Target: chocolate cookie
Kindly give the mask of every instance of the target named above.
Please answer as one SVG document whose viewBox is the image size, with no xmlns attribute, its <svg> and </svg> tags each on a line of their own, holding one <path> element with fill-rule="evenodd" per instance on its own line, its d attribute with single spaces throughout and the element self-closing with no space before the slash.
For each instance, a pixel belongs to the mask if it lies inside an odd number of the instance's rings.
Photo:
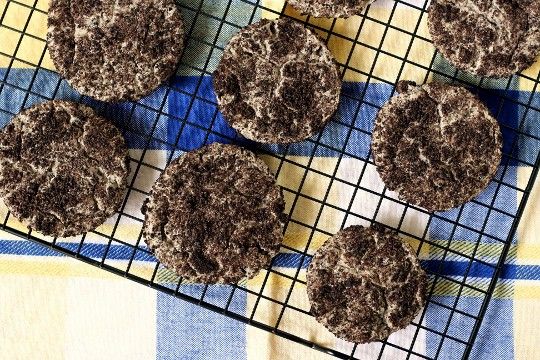
<svg viewBox="0 0 540 360">
<path fill-rule="evenodd" d="M 93 229 L 101 224 L 117 210 L 124 197 L 129 169 L 127 148 L 119 130 L 88 107 L 69 102 L 56 100 L 39 104 L 21 112 L 13 120 L 0 134 L 0 195 L 13 215 L 31 228 L 46 235 L 65 237 L 84 233 Z"/>
<path fill-rule="evenodd" d="M 477 97 L 462 87 L 433 83 L 417 87 L 414 83 L 401 81 L 397 89 L 401 94 L 391 99 L 378 113 L 372 138 L 372 152 L 378 172 L 388 189 L 398 192 L 399 198 L 432 211 L 447 210 L 469 201 L 483 191 L 494 175 L 501 160 L 502 136 L 497 122 Z"/>
<path fill-rule="evenodd" d="M 273 257 L 278 253 L 282 239 L 284 201 L 281 191 L 275 184 L 274 178 L 263 161 L 257 158 L 254 153 L 232 145 L 224 145 L 215 143 L 184 155 L 173 162 L 156 182 L 149 198 L 143 207 L 145 218 L 143 234 L 149 247 L 163 264 L 188 280 L 205 283 L 233 283 L 245 277 L 251 278 L 261 269 L 269 265 Z"/>
<path fill-rule="evenodd" d="M 365 343 L 386 338 L 392 333 L 409 325 L 424 305 L 427 291 L 427 277 L 410 246 L 402 241 L 395 232 L 376 225 L 369 228 L 354 226 L 348 227 L 326 241 L 315 255 L 307 270 L 307 291 L 311 306 L 311 311 L 318 321 L 340 338 L 357 343 Z"/>
<path fill-rule="evenodd" d="M 329 1 L 321 0 L 290 0 L 289 3 L 303 14 L 318 17 L 326 17 L 330 18 L 335 17 L 346 18 L 351 16 L 360 14 L 365 7 L 375 0 L 333 0 Z"/>
<path fill-rule="evenodd" d="M 288 143 L 301 141 L 320 131 L 338 108 L 341 83 L 337 65 L 329 50 L 312 31 L 289 19 L 273 20 L 264 20 L 246 27 L 233 37 L 226 47 L 221 61 L 214 75 L 214 84 L 220 110 L 231 125 L 247 138 L 257 141 L 271 143 Z"/>
<path fill-rule="evenodd" d="M 477 75 L 500 78 L 509 76 L 531 66 L 540 52 L 540 0 L 432 0 L 429 10 L 428 23 L 433 42 L 437 48 L 455 67 Z"/>
<path fill-rule="evenodd" d="M 51 0 L 48 15 L 48 31 L 47 42 L 52 59 L 57 70 L 79 92 L 103 101 L 137 100 L 153 91 L 167 78 L 174 74 L 184 46 L 184 30 L 180 11 L 173 0 L 141 0 L 129 1 L 107 0 Z"/>
</svg>

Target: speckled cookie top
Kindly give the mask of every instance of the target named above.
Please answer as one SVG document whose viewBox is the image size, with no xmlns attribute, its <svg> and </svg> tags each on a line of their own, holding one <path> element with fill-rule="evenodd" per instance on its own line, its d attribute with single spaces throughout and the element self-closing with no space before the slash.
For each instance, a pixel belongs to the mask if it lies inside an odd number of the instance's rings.
<svg viewBox="0 0 540 360">
<path fill-rule="evenodd" d="M 50 53 L 56 69 L 79 92 L 103 101 L 137 100 L 154 90 L 167 78 L 173 74 L 182 52 L 184 43 L 184 30 L 180 11 L 173 0 L 51 0 L 48 16 L 48 33 L 47 40 Z"/>
<path fill-rule="evenodd" d="M 243 135 L 252 140 L 269 143 L 288 143 L 301 141 L 320 131 L 337 109 L 341 85 L 337 64 L 328 49 L 315 34 L 298 23 L 287 19 L 278 20 L 262 20 L 243 29 L 233 37 L 226 47 L 221 61 L 214 75 L 214 84 L 220 109 L 231 125 Z"/>
<path fill-rule="evenodd" d="M 395 232 L 376 225 L 369 228 L 354 226 L 348 227 L 326 241 L 316 253 L 307 270 L 307 290 L 313 316 L 339 338 L 358 343 L 365 343 L 386 338 L 392 333 L 409 325 L 425 304 L 427 285 L 427 277 L 410 246 L 402 241 Z"/>
<path fill-rule="evenodd" d="M 467 202 L 484 190 L 494 175 L 501 160 L 502 136 L 498 123 L 490 114 L 487 108 L 471 93 L 462 87 L 433 83 L 418 87 L 408 82 L 400 82 L 397 89 L 401 94 L 392 98 L 378 113 L 372 138 L 372 150 L 377 170 L 388 189 L 396 191 L 401 199 L 431 211 L 446 210 Z"/>
<path fill-rule="evenodd" d="M 290 0 L 289 3 L 295 8 L 303 14 L 318 17 L 324 17 L 331 18 L 333 17 L 346 18 L 351 16 L 360 14 L 365 7 L 375 0 L 330 0 L 332 1 L 324 0 Z"/>
<path fill-rule="evenodd" d="M 282 239 L 284 202 L 281 191 L 276 185 L 273 177 L 265 163 L 249 151 L 232 145 L 224 145 L 215 143 L 184 155 L 174 161 L 165 171 L 155 184 L 150 197 L 143 207 L 145 218 L 143 233 L 147 244 L 163 264 L 188 280 L 205 283 L 234 283 L 245 277 L 251 278 L 261 269 L 270 265 L 271 259 L 278 253 Z"/>
<path fill-rule="evenodd" d="M 128 171 L 128 154 L 122 135 L 112 124 L 95 114 L 92 109 L 85 106 L 63 101 L 52 101 L 40 104 L 23 111 L 0 133 L 0 195 L 13 215 L 31 228 L 44 234 L 62 237 L 80 234 L 91 230 L 100 225 L 118 209 L 124 196 Z"/>
<path fill-rule="evenodd" d="M 428 23 L 433 43 L 452 64 L 458 68 L 478 75 L 498 78 L 507 77 L 532 65 L 536 58 L 540 53 L 540 0 L 432 0 L 429 10 Z"/>
</svg>

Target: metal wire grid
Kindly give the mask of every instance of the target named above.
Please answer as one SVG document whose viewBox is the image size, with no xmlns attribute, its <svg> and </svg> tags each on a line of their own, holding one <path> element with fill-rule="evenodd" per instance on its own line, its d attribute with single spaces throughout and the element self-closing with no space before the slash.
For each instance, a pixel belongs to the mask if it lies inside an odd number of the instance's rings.
<svg viewBox="0 0 540 360">
<path fill-rule="evenodd" d="M 300 272 L 313 254 L 312 243 L 317 236 L 331 236 L 334 232 L 321 224 L 327 210 L 343 214 L 343 223 L 334 225 L 338 229 L 352 221 L 368 223 L 380 222 L 380 214 L 389 203 L 401 213 L 392 224 L 384 223 L 412 241 L 419 254 L 429 246 L 429 255 L 441 261 L 429 269 L 431 281 L 429 301 L 419 320 L 413 323 L 410 344 L 397 343 L 391 338 L 381 342 L 373 357 L 380 359 L 397 350 L 405 358 L 437 359 L 450 348 L 454 357 L 467 358 L 471 351 L 539 168 L 540 160 L 537 150 L 532 158 L 522 159 L 517 148 L 521 142 L 534 143 L 534 149 L 540 149 L 540 138 L 527 130 L 527 116 L 538 116 L 540 109 L 533 101 L 540 76 L 516 75 L 507 81 L 503 91 L 487 90 L 498 102 L 496 117 L 500 119 L 505 103 L 516 107 L 522 112 L 516 125 L 500 124 L 512 141 L 505 148 L 501 170 L 494 181 L 495 189 L 490 202 L 474 200 L 474 204 L 486 210 L 481 219 L 474 227 L 465 223 L 463 205 L 454 218 L 438 213 L 429 215 L 424 210 L 400 201 L 384 188 L 373 189 L 362 181 L 373 168 L 371 156 L 359 156 L 346 149 L 353 131 L 369 138 L 371 130 L 336 119 L 332 122 L 347 129 L 344 141 L 338 146 L 321 142 L 321 134 L 307 141 L 313 148 L 307 162 L 294 156 L 290 146 L 281 147 L 278 152 L 249 143 L 245 144 L 265 156 L 283 187 L 288 203 L 288 221 L 286 234 L 302 228 L 308 235 L 299 243 L 284 242 L 282 251 L 300 255 L 292 271 L 285 271 L 274 262 L 270 268 L 261 273 L 261 286 L 254 288 L 245 283 L 219 287 L 227 290 L 227 298 L 217 301 L 211 296 L 215 286 L 202 286 L 195 292 L 185 292 L 184 282 L 159 264 L 145 247 L 139 230 L 137 236 L 125 237 L 118 229 L 127 221 L 140 230 L 142 218 L 128 210 L 128 202 L 141 200 L 148 194 L 149 186 L 139 185 L 139 178 L 158 175 L 177 153 L 173 150 L 185 151 L 180 142 L 184 129 L 189 126 L 205 132 L 204 142 L 222 140 L 235 142 L 242 140 L 214 128 L 218 112 L 215 101 L 200 95 L 204 77 L 211 75 L 211 62 L 217 60 L 230 33 L 252 22 L 261 10 L 277 16 L 292 16 L 287 6 L 277 10 L 263 5 L 260 1 L 240 0 L 226 2 L 217 15 L 211 1 L 183 0 L 179 5 L 188 21 L 187 46 L 178 74 L 188 71 L 199 74 L 198 80 L 190 91 L 177 87 L 172 79 L 166 83 L 157 106 L 143 101 L 130 103 L 125 121 L 119 124 L 123 131 L 143 140 L 142 150 L 131 152 L 132 173 L 127 197 L 109 229 L 98 229 L 80 237 L 60 240 L 46 237 L 22 229 L 8 212 L 3 214 L 2 229 L 132 280 L 315 349 L 345 359 L 365 358 L 361 346 L 342 343 L 338 349 L 317 338 L 313 333 L 307 334 L 289 326 L 287 319 L 310 318 L 309 308 L 295 301 L 299 293 L 305 292 L 305 281 Z M 416 41 L 431 42 L 417 32 L 425 18 L 427 1 L 420 6 L 406 1 L 399 0 L 394 2 L 388 19 L 380 19 L 368 8 L 361 17 L 357 32 L 353 37 L 335 31 L 337 19 L 323 26 L 309 18 L 296 19 L 314 28 L 328 41 L 335 37 L 351 44 L 351 49 L 345 61 L 340 62 L 342 75 L 351 72 L 364 77 L 367 84 L 373 81 L 392 85 L 403 75 L 405 67 L 412 66 L 425 72 L 424 82 L 432 75 L 443 81 L 462 83 L 479 89 L 490 83 L 488 79 L 472 79 L 455 70 L 450 73 L 435 66 L 439 55 L 434 53 L 428 65 L 411 60 L 409 55 Z M 80 102 L 91 103 L 100 113 L 108 114 L 109 104 L 97 103 L 83 96 L 66 95 L 64 81 L 56 77 L 48 91 L 33 88 L 38 76 L 55 73 L 45 67 L 46 49 L 44 35 L 28 31 L 35 18 L 46 18 L 46 8 L 40 0 L 8 0 L 0 18 L 0 31 L 18 37 L 15 48 L 9 49 L 0 41 L 0 60 L 8 62 L 0 83 L 0 114 L 9 118 L 16 114 L 10 101 L 10 93 L 24 93 L 23 102 L 14 106 L 20 110 L 35 102 L 49 99 L 71 97 Z M 397 6 L 415 10 L 419 15 L 412 32 L 392 24 Z M 389 31 L 399 32 L 410 39 L 405 53 L 400 56 L 385 50 L 384 45 Z M 385 79 L 375 74 L 374 70 L 383 55 L 401 63 L 395 79 Z M 215 109 L 210 121 L 206 127 L 189 119 L 190 113 L 198 100 Z M 358 94 L 345 92 L 342 96 L 355 104 L 354 120 L 359 116 L 362 107 L 381 108 L 366 99 L 367 85 Z M 180 128 L 173 143 L 160 138 L 155 134 L 162 118 L 177 122 Z M 173 93 L 188 97 L 189 101 L 184 116 L 168 113 L 166 107 L 167 98 Z M 507 180 L 509 169 L 517 165 L 530 166 L 532 170 L 523 188 Z M 330 202 L 333 183 L 351 187 L 350 201 L 346 207 Z M 378 46 L 362 42 L 361 34 L 368 22 L 384 27 Z M 356 47 L 368 49 L 375 54 L 367 72 L 352 65 Z M 441 339 L 432 354 L 425 354 L 417 350 L 417 337 L 422 332 Z M 355 212 L 354 201 L 365 194 L 377 197 L 377 205 L 370 215 Z M 452 228 L 447 240 L 433 240 L 428 237 L 428 229 L 434 221 L 441 221 Z M 507 95 L 516 81 L 529 81 L 533 86 L 527 101 Z M 519 195 L 516 210 L 502 209 L 498 204 L 502 189 L 510 189 Z M 509 219 L 511 224 L 503 236 L 486 231 L 495 215 Z M 450 276 L 445 273 L 445 260 L 459 258 L 467 264 L 462 276 Z M 335 155 L 335 166 L 331 169 L 319 169 L 314 156 L 322 149 Z M 344 178 L 340 175 L 340 165 L 350 159 L 358 162 L 360 171 L 354 179 Z M 171 150 L 165 162 L 156 163 L 151 156 L 150 145 L 154 141 Z M 468 251 L 456 246 L 456 233 L 464 229 L 476 235 Z M 209 49 L 201 66 L 189 60 L 190 43 Z M 479 266 L 489 270 L 491 275 L 482 285 L 470 284 L 472 269 Z M 427 221 L 418 233 L 407 228 L 407 219 L 413 213 L 426 215 Z M 41 50 L 35 60 L 18 56 L 26 41 L 30 41 Z M 448 320 L 442 329 L 431 328 L 425 320 L 429 310 Z M 15 64 L 29 67 L 32 74 L 29 83 L 12 76 Z M 490 261 L 483 259 L 477 251 L 486 240 L 497 245 Z M 454 288 L 458 295 L 449 302 L 439 301 L 434 295 L 440 290 Z M 200 22 L 217 24 L 212 40 L 200 35 Z M 150 128 L 141 129 L 134 118 L 142 110 L 153 121 Z M 296 216 L 309 202 L 317 215 L 310 222 Z M 475 296 L 480 304 L 474 311 L 460 306 L 463 296 Z M 11 26 L 9 19 L 15 10 L 27 17 L 22 28 Z M 239 6 L 249 9 L 250 16 L 232 21 L 228 16 Z M 467 331 L 459 335 L 452 331 L 458 318 L 471 324 Z M 238 299 L 246 296 L 251 299 L 248 309 L 239 309 L 234 305 Z M 284 293 L 273 292 L 270 284 L 277 281 L 288 284 Z M 314 177 L 319 180 L 316 194 L 306 190 Z M 293 187 L 285 178 L 292 171 L 299 175 Z M 104 245 L 100 254 L 95 251 L 95 243 Z M 271 317 L 259 315 L 271 313 Z"/>
</svg>

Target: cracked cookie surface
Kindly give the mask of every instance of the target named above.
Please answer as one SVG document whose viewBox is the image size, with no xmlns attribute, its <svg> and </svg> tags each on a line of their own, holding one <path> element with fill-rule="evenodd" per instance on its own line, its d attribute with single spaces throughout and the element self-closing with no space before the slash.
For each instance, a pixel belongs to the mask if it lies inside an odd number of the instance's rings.
<svg viewBox="0 0 540 360">
<path fill-rule="evenodd" d="M 229 123 L 245 137 L 256 141 L 268 143 L 289 143 L 301 141 L 320 131 L 338 108 L 341 85 L 337 64 L 326 46 L 312 31 L 289 19 L 278 20 L 262 20 L 243 29 L 231 39 L 225 49 L 222 59 L 214 73 L 214 84 L 220 109 Z"/>
<path fill-rule="evenodd" d="M 375 0 L 333 0 L 329 1 L 325 0 L 290 0 L 289 3 L 296 9 L 305 15 L 310 15 L 316 17 L 324 17 L 331 18 L 333 17 L 346 18 L 351 16 L 360 14 L 365 7 Z"/>
<path fill-rule="evenodd" d="M 500 163 L 502 154 L 502 136 L 498 123 L 476 96 L 463 87 L 434 83 L 418 86 L 410 82 L 403 81 L 398 83 L 397 89 L 401 94 L 392 98 L 378 113 L 372 137 L 372 150 L 377 170 L 388 189 L 396 191 L 401 199 L 432 211 L 438 211 L 450 209 L 471 200 L 483 191 L 495 174 Z"/>
<path fill-rule="evenodd" d="M 251 278 L 261 269 L 268 266 L 278 252 L 282 241 L 284 200 L 280 188 L 275 185 L 275 181 L 266 164 L 253 153 L 237 146 L 214 143 L 195 151 L 189 152 L 172 162 L 156 182 L 149 198 L 143 207 L 145 218 L 143 233 L 146 242 L 155 255 L 164 265 L 190 281 L 205 283 L 234 283 L 245 277 Z"/>
<path fill-rule="evenodd" d="M 428 24 L 434 45 L 455 67 L 478 75 L 497 78 L 506 77 L 519 72 L 532 65 L 536 58 L 540 53 L 540 0 L 433 0 L 429 9 Z"/>
<path fill-rule="evenodd" d="M 311 306 L 311 311 L 318 321 L 338 337 L 352 342 L 363 343 L 384 339 L 392 333 L 409 325 L 425 304 L 427 285 L 427 277 L 416 256 L 408 244 L 404 243 L 395 232 L 377 225 L 368 228 L 357 226 L 352 226 L 342 230 L 326 241 L 316 253 L 307 270 L 307 291 Z"/>
<path fill-rule="evenodd" d="M 93 110 L 86 106 L 64 101 L 56 100 L 39 104 L 21 112 L 0 133 L 0 195 L 13 215 L 32 229 L 47 235 L 63 237 L 81 234 L 91 230 L 100 225 L 117 210 L 123 200 L 129 171 L 127 149 L 120 131 L 106 120 L 96 115 Z"/>
<path fill-rule="evenodd" d="M 184 45 L 184 30 L 181 14 L 175 2 L 170 0 L 51 0 L 48 16 L 48 30 L 47 41 L 52 60 L 58 72 L 79 92 L 100 100 L 112 102 L 139 99 L 156 89 L 165 80 L 173 74 L 179 61 Z"/>
</svg>

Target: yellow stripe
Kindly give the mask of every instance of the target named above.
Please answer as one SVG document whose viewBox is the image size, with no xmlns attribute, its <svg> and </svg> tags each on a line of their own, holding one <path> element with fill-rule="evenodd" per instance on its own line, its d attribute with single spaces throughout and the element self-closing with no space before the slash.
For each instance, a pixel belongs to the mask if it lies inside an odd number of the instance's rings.
<svg viewBox="0 0 540 360">
<path fill-rule="evenodd" d="M 538 91 L 540 90 L 537 85 L 536 87 L 534 86 L 538 84 L 534 81 L 532 81 L 520 76 L 519 79 L 519 89 L 523 91 L 533 91 L 534 88 L 537 92 Z M 540 71 L 540 60 L 539 62 L 537 58 L 537 61 L 530 67 L 521 72 L 523 73 L 522 74 L 529 77 L 533 79 L 537 78 Z"/>
<path fill-rule="evenodd" d="M 31 12 L 31 9 L 16 3 L 10 2 L 2 24 L 11 28 L 4 27 L 0 27 L 0 51 L 10 56 L 14 56 L 21 61 L 14 60 L 12 68 L 32 68 L 40 63 L 40 59 L 46 46 L 45 40 L 47 31 L 47 15 L 38 11 Z M 47 69 L 54 70 L 54 66 L 47 51 L 44 56 L 40 66 Z M 48 8 L 48 2 L 44 0 L 39 0 L 36 8 L 46 11 Z M 0 67 L 7 67 L 10 61 L 9 57 L 4 56 L 0 56 Z M 32 6 L 35 1 L 25 0 L 19 2 Z M 6 4 L 6 0 L 1 0 L 0 4 L 0 8 L 5 8 Z M 27 21 L 26 35 L 21 34 Z M 32 35 L 40 39 L 34 38 L 27 35 Z M 15 51 L 18 43 L 20 47 Z"/>
<path fill-rule="evenodd" d="M 517 257 L 519 265 L 539 265 L 540 261 L 540 244 L 519 244 L 517 248 Z"/>
<path fill-rule="evenodd" d="M 439 296 L 457 296 L 460 290 L 461 285 L 455 283 L 444 279 L 439 279 L 434 290 L 434 295 Z M 512 298 L 514 295 L 514 286 L 511 282 L 505 281 L 499 281 L 493 293 L 493 297 L 498 298 Z M 484 291 L 488 289 L 489 279 L 469 279 L 467 283 Z M 461 296 L 482 298 L 483 299 L 486 295 L 477 291 L 464 286 L 461 290 Z"/>
<path fill-rule="evenodd" d="M 31 258 L 13 255 L 2 255 L 0 263 L 0 277 L 2 274 L 11 275 L 18 275 L 36 277 L 45 276 L 49 277 L 72 278 L 83 277 L 88 278 L 111 279 L 121 279 L 117 275 L 91 265 L 69 258 L 33 257 Z M 155 263 L 133 261 L 128 274 L 150 281 L 154 271 Z M 159 284 L 175 284 L 179 281 L 179 277 L 172 271 L 161 267 L 156 274 L 155 282 Z M 128 260 L 116 261 L 111 261 L 107 260 L 105 264 L 126 272 L 128 263 Z M 183 284 L 190 284 L 188 281 Z"/>
<path fill-rule="evenodd" d="M 262 10 L 261 17 L 267 19 L 274 19 L 279 17 L 279 14 L 283 8 L 284 4 L 284 0 L 263 0 L 262 3 L 263 6 L 273 11 L 266 10 Z"/>
<path fill-rule="evenodd" d="M 430 255 L 434 258 L 440 258 L 436 255 L 441 255 L 445 253 L 447 247 L 450 251 L 446 254 L 447 258 L 457 257 L 461 260 L 467 260 L 453 253 L 456 252 L 469 256 L 469 257 L 482 258 L 486 261 L 490 261 L 497 260 L 502 252 L 504 245 L 499 243 L 482 243 L 478 244 L 472 241 L 458 240 L 453 239 L 449 243 L 445 240 L 430 240 L 439 246 L 431 246 Z M 516 245 L 511 245 L 508 256 L 508 259 L 515 259 L 517 250 Z"/>
<path fill-rule="evenodd" d="M 24 275 L 39 276 L 74 277 L 116 278 L 118 276 L 90 265 L 70 258 L 46 257 L 34 257 L 30 258 L 21 256 L 9 255 L 2 255 L 2 261 L 0 261 L 0 274 Z M 153 270 L 153 264 L 138 263 L 134 262 L 130 271 L 132 273 L 150 278 Z M 112 262 L 107 261 L 107 264 L 120 268 L 124 268 L 128 261 Z"/>
<path fill-rule="evenodd" d="M 540 323 L 540 285 L 538 281 L 529 281 L 519 280 L 515 282 L 515 293 L 513 305 L 514 338 L 515 352 L 515 359 L 534 359 L 538 358 L 538 323 Z"/>
<path fill-rule="evenodd" d="M 524 280 L 515 280 L 515 299 L 540 299 L 540 284 L 538 281 Z"/>
<path fill-rule="evenodd" d="M 3 255 L 0 264 L 0 274 L 42 276 L 69 277 L 117 278 L 117 276 L 90 265 L 67 258 L 34 257 L 30 259 L 19 256 Z M 284 298 L 292 284 L 292 279 L 271 272 L 268 277 L 266 286 L 263 294 L 279 300 Z M 540 286 L 531 281 L 520 281 L 515 281 L 515 298 L 540 298 Z M 449 296 L 457 295 L 460 290 L 460 285 L 444 279 L 439 279 L 434 290 L 434 295 Z M 155 263 L 133 262 L 129 273 L 150 281 L 154 270 Z M 498 298 L 509 298 L 513 296 L 514 290 L 514 285 L 507 281 L 500 281 L 493 295 Z M 155 282 L 173 284 L 178 282 L 178 276 L 172 271 L 162 268 L 157 271 Z M 254 291 L 259 291 L 266 276 L 267 272 L 263 270 L 252 279 L 246 281 L 242 281 L 240 285 L 245 286 Z M 467 283 L 485 291 L 488 287 L 489 279 L 470 279 Z M 128 261 L 107 261 L 107 264 L 122 270 L 126 269 Z M 479 297 L 484 295 L 465 287 L 461 291 L 463 296 Z M 296 268 L 281 268 L 278 271 L 292 277 L 296 274 Z M 306 272 L 303 268 L 299 273 L 298 280 L 306 281 Z M 302 292 L 297 288 L 305 285 L 295 284 L 295 295 L 302 297 Z M 293 306 L 296 301 L 294 297 L 290 301 Z M 303 298 L 298 300 L 299 304 L 303 302 Z"/>
<path fill-rule="evenodd" d="M 70 277 L 97 277 L 102 278 L 107 277 L 111 279 L 114 275 L 87 264 L 70 259 L 62 258 L 34 257 L 30 259 L 19 256 L 14 256 L 2 255 L 2 261 L 0 261 L 0 274 L 20 275 L 43 276 Z"/>
<path fill-rule="evenodd" d="M 36 3 L 35 8 L 42 11 L 48 11 L 49 5 L 49 0 L 17 0 L 17 2 L 24 4 L 31 7 L 35 5 L 33 4 Z M 7 3 L 7 0 L 0 0 L 0 8 Z"/>
</svg>

